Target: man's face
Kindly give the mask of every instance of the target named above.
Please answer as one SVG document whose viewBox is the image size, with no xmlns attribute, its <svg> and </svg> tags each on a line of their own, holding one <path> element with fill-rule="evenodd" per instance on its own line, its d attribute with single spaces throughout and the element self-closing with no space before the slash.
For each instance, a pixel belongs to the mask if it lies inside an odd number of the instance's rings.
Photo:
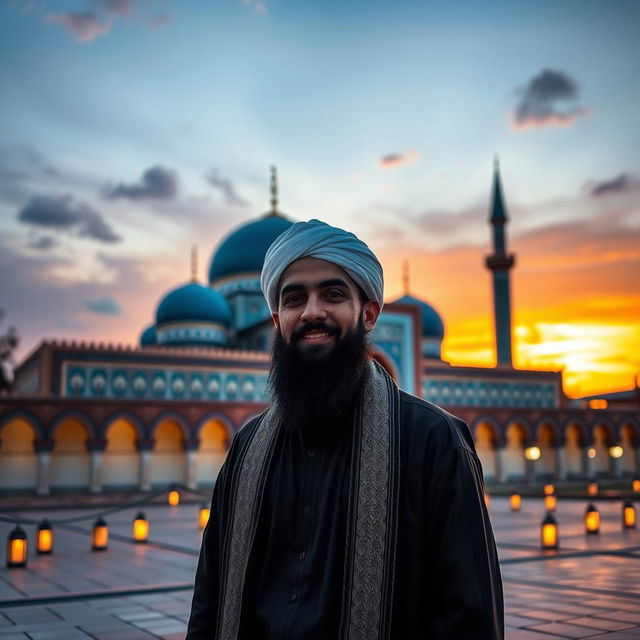
<svg viewBox="0 0 640 640">
<path fill-rule="evenodd" d="M 360 300 L 358 287 L 342 268 L 333 263 L 318 259 L 307 257 L 295 261 L 287 267 L 280 280 L 278 312 L 273 314 L 273 319 L 285 342 L 296 346 L 302 354 L 313 358 L 332 351 L 333 347 L 349 332 L 356 328 L 360 319 L 366 332 L 371 331 L 374 327 L 380 311 L 379 304 L 375 301 L 369 301 L 363 305 Z"/>
</svg>

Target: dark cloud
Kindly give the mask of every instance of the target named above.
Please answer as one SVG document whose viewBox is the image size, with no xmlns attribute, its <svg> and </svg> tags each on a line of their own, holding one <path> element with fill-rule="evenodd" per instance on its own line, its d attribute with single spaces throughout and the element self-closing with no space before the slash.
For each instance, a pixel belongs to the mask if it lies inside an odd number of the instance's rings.
<svg viewBox="0 0 640 640">
<path fill-rule="evenodd" d="M 49 23 L 56 23 L 62 25 L 75 39 L 78 43 L 88 43 L 109 32 L 111 28 L 111 21 L 103 22 L 95 11 L 80 11 L 78 12 L 65 12 L 54 14 L 48 14 L 44 20 Z"/>
<path fill-rule="evenodd" d="M 82 238 L 91 238 L 106 243 L 116 243 L 122 239 L 116 234 L 98 212 L 85 203 L 75 200 L 71 195 L 59 196 L 36 196 L 31 199 L 28 204 L 19 211 L 18 216 L 19 221 L 23 223 L 55 230 L 71 232 Z"/>
<path fill-rule="evenodd" d="M 139 183 L 131 184 L 125 184 L 121 183 L 114 186 L 108 186 L 105 193 L 107 197 L 112 199 L 121 197 L 135 200 L 148 199 L 155 199 L 168 200 L 176 197 L 178 186 L 178 179 L 175 171 L 159 166 L 155 166 L 145 170 Z"/>
<path fill-rule="evenodd" d="M 640 188 L 640 179 L 623 173 L 613 179 L 587 183 L 585 187 L 588 191 L 590 196 L 597 197 L 613 193 L 626 193 Z"/>
<path fill-rule="evenodd" d="M 108 296 L 104 296 L 99 298 L 87 299 L 84 300 L 84 306 L 89 310 L 95 313 L 105 315 L 118 315 L 123 311 L 115 298 Z"/>
<path fill-rule="evenodd" d="M 223 178 L 215 168 L 212 168 L 205 177 L 208 183 L 215 188 L 221 191 L 227 204 L 234 206 L 248 206 L 248 202 L 239 196 L 232 182 L 228 178 Z"/>
<path fill-rule="evenodd" d="M 40 251 L 47 251 L 53 247 L 57 246 L 58 242 L 53 236 L 38 236 L 40 237 L 35 237 L 29 241 L 28 246 L 29 248 Z"/>
<path fill-rule="evenodd" d="M 525 88 L 517 89 L 520 98 L 513 112 L 513 120 L 516 128 L 522 128 L 539 127 L 549 125 L 571 125 L 577 117 L 587 115 L 587 110 L 577 105 L 579 94 L 578 86 L 574 80 L 562 72 L 549 69 L 544 69 L 530 80 Z"/>
<path fill-rule="evenodd" d="M 416 161 L 418 157 L 418 151 L 413 150 L 402 153 L 390 153 L 383 156 L 379 161 L 378 165 L 382 168 L 391 168 L 402 165 L 411 163 Z"/>
</svg>

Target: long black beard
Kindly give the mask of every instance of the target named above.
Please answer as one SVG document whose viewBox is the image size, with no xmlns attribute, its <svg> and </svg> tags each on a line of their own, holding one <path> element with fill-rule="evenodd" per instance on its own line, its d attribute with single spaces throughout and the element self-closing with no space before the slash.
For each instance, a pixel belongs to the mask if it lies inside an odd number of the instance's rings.
<svg viewBox="0 0 640 640">
<path fill-rule="evenodd" d="M 314 329 L 327 331 L 335 335 L 336 329 L 320 323 L 309 324 L 295 332 L 290 343 L 286 343 L 277 329 L 275 333 L 272 355 L 272 367 L 268 385 L 280 405 L 286 427 L 300 430 L 307 436 L 329 436 L 332 431 L 343 428 L 344 423 L 351 420 L 361 377 L 370 355 L 370 349 L 361 319 L 358 326 L 339 338 L 330 349 L 315 350 L 312 346 L 308 351 L 301 351 L 297 337 L 306 331 Z"/>
</svg>

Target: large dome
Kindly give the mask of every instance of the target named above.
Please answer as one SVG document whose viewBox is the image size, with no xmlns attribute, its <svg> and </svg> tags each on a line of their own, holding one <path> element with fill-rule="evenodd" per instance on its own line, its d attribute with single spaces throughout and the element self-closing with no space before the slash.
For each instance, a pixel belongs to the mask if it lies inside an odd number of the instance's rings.
<svg viewBox="0 0 640 640">
<path fill-rule="evenodd" d="M 422 332 L 423 338 L 435 338 L 444 339 L 444 325 L 440 316 L 436 310 L 427 303 L 419 299 L 409 295 L 404 296 L 392 302 L 396 303 L 407 304 L 417 306 L 421 309 Z"/>
<path fill-rule="evenodd" d="M 181 286 L 169 292 L 162 300 L 158 306 L 156 313 L 156 325 L 173 322 L 211 322 L 221 324 L 228 328 L 231 320 L 231 313 L 228 303 L 222 295 L 208 287 L 194 282 Z"/>
<path fill-rule="evenodd" d="M 209 282 L 211 283 L 223 277 L 246 273 L 261 272 L 266 252 L 276 238 L 294 223 L 280 215 L 267 215 L 259 220 L 243 225 L 228 235 L 221 243 L 213 255 L 209 272 Z"/>
<path fill-rule="evenodd" d="M 157 342 L 156 330 L 155 325 L 151 325 L 142 332 L 140 336 L 140 345 L 143 346 L 155 345 Z"/>
</svg>

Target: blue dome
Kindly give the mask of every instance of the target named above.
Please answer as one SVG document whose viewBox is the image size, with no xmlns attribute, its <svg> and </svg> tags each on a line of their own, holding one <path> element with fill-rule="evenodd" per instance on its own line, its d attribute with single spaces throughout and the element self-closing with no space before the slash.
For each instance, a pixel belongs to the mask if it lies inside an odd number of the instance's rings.
<svg viewBox="0 0 640 640">
<path fill-rule="evenodd" d="M 441 317 L 435 309 L 425 302 L 410 295 L 406 295 L 392 302 L 396 303 L 407 304 L 417 306 L 421 309 L 422 335 L 425 338 L 435 338 L 444 339 L 444 326 Z"/>
<path fill-rule="evenodd" d="M 212 322 L 221 324 L 228 327 L 231 320 L 231 309 L 223 296 L 208 287 L 193 282 L 177 288 L 168 293 L 158 305 L 156 313 L 156 325 L 173 322 Z"/>
<path fill-rule="evenodd" d="M 153 345 L 157 344 L 156 333 L 156 329 L 154 324 L 144 329 L 140 336 L 140 345 L 143 346 Z"/>
<path fill-rule="evenodd" d="M 256 221 L 244 225 L 235 230 L 224 239 L 214 253 L 209 270 L 209 282 L 212 283 L 216 280 L 227 276 L 261 271 L 266 253 L 269 247 L 276 238 L 291 226 L 293 222 L 279 215 L 269 215 Z"/>
</svg>

